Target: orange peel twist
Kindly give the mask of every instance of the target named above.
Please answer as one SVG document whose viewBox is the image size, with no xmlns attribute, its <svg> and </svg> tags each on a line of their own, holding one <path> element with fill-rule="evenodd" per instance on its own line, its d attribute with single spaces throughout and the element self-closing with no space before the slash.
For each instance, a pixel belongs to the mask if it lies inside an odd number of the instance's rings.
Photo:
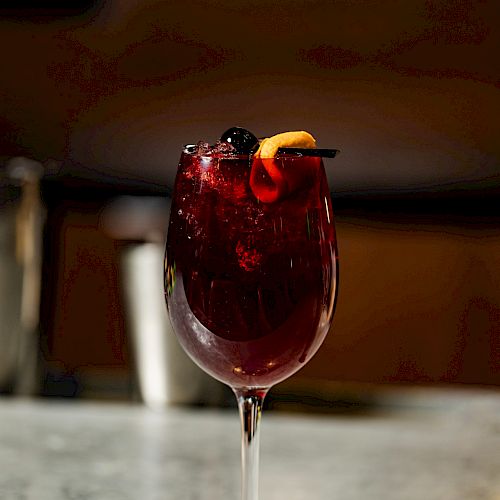
<svg viewBox="0 0 500 500">
<path fill-rule="evenodd" d="M 254 156 L 250 177 L 250 186 L 255 196 L 261 201 L 265 203 L 271 203 L 283 198 L 299 187 L 304 177 L 304 172 L 301 172 L 296 169 L 291 169 L 285 172 L 280 166 L 276 158 L 279 148 L 286 147 L 309 148 L 316 148 L 316 142 L 313 136 L 309 133 L 305 131 L 292 131 L 288 132 L 284 132 L 263 140 Z"/>
</svg>

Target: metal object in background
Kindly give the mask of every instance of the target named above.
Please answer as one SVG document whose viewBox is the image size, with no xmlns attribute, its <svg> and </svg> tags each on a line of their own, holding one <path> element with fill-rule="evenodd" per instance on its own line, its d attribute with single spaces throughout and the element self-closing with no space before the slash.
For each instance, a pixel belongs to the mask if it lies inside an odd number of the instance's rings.
<svg viewBox="0 0 500 500">
<path fill-rule="evenodd" d="M 163 277 L 162 273 L 164 250 L 163 245 L 156 243 L 145 243 L 129 246 L 123 252 L 123 268 L 126 303 L 131 348 L 134 358 L 137 380 L 141 398 L 147 406 L 160 409 L 168 404 L 214 404 L 222 402 L 223 386 L 207 377 L 185 354 L 174 335 L 168 318 L 163 297 Z"/>
<path fill-rule="evenodd" d="M 154 197 L 124 196 L 114 200 L 102 213 L 102 228 L 110 237 L 127 242 L 122 251 L 122 280 L 125 298 L 126 321 L 136 380 L 141 400 L 149 407 L 160 409 L 170 404 L 197 404 L 208 405 L 225 404 L 227 397 L 234 398 L 231 392 L 221 383 L 211 378 L 190 360 L 180 346 L 172 330 L 168 316 L 164 299 L 163 281 L 165 233 L 168 224 L 169 204 L 166 198 Z"/>
<path fill-rule="evenodd" d="M 5 170 L 0 172 L 0 371 L 0 391 L 33 396 L 38 391 L 38 364 L 39 342 L 38 328 L 39 324 L 42 253 L 42 234 L 45 217 L 45 212 L 40 195 L 40 180 L 43 175 L 43 168 L 40 163 L 26 158 L 19 157 L 8 160 Z"/>
</svg>

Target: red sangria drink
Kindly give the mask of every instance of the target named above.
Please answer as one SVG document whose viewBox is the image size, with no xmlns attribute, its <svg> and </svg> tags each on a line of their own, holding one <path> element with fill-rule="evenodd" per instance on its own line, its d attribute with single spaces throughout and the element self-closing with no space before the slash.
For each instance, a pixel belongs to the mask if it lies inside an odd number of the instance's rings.
<svg viewBox="0 0 500 500">
<path fill-rule="evenodd" d="M 230 141 L 218 142 L 214 148 L 204 144 L 186 148 L 182 154 L 175 183 L 166 253 L 165 288 L 168 308 L 173 328 L 182 346 L 194 361 L 209 374 L 232 387 L 240 398 L 256 396 L 259 404 L 267 389 L 300 369 L 317 351 L 331 326 L 337 290 L 337 266 L 335 232 L 330 196 L 321 157 L 309 148 L 287 152 L 286 147 L 276 150 L 273 157 L 264 157 L 237 144 L 241 128 Z M 251 493 L 244 485 L 244 499 L 256 499 L 256 492 Z"/>
</svg>

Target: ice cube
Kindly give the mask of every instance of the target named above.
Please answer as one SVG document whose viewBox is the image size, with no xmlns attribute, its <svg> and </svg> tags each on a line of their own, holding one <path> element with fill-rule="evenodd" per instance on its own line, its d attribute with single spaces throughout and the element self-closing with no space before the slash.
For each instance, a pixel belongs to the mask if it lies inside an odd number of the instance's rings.
<svg viewBox="0 0 500 500">
<path fill-rule="evenodd" d="M 210 144 L 204 141 L 200 141 L 194 146 L 190 145 L 189 153 L 201 156 L 224 155 L 228 155 L 235 154 L 236 150 L 234 146 L 226 142 L 217 141 L 214 145 L 210 145 Z"/>
<path fill-rule="evenodd" d="M 240 239 L 237 244 L 235 249 L 240 267 L 244 270 L 250 272 L 259 269 L 262 259 L 262 255 L 256 248 L 249 244 L 251 242 L 242 242 Z"/>
<path fill-rule="evenodd" d="M 212 148 L 209 143 L 208 143 L 204 141 L 200 141 L 196 144 L 197 148 L 195 154 L 202 156 L 205 156 L 211 154 L 212 150 Z"/>
<path fill-rule="evenodd" d="M 236 152 L 236 148 L 231 144 L 227 142 L 219 141 L 217 141 L 213 147 L 212 151 L 214 152 L 212 153 L 225 154 L 235 154 Z"/>
</svg>

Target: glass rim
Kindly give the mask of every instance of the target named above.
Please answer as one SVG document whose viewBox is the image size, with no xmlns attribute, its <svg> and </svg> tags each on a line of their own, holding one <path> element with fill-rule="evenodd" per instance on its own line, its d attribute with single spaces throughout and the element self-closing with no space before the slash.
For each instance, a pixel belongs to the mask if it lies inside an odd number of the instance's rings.
<svg viewBox="0 0 500 500">
<path fill-rule="evenodd" d="M 294 159 L 298 159 L 306 157 L 335 158 L 338 153 L 340 153 L 340 150 L 336 149 L 315 148 L 311 149 L 306 148 L 284 147 L 278 149 L 276 156 L 267 158 L 260 158 L 263 160 L 270 160 L 279 158 Z M 182 150 L 182 154 L 202 158 L 207 158 L 247 160 L 253 159 L 253 152 L 247 153 L 241 153 L 230 151 L 223 152 L 219 151 L 209 151 L 204 154 L 200 154 L 197 150 L 199 145 L 191 144 L 185 144 Z"/>
<path fill-rule="evenodd" d="M 216 152 L 209 152 L 204 154 L 200 154 L 195 151 L 188 151 L 184 147 L 181 154 L 189 157 L 210 160 L 220 159 L 224 160 L 243 161 L 252 161 L 256 159 L 252 153 L 248 154 L 236 153 L 226 152 L 228 153 Z M 307 158 L 311 158 L 324 159 L 318 156 L 316 157 L 298 154 L 282 153 L 279 152 L 275 157 L 263 158 L 259 158 L 262 160 L 278 160 L 282 159 L 293 160 L 301 160 Z"/>
</svg>

